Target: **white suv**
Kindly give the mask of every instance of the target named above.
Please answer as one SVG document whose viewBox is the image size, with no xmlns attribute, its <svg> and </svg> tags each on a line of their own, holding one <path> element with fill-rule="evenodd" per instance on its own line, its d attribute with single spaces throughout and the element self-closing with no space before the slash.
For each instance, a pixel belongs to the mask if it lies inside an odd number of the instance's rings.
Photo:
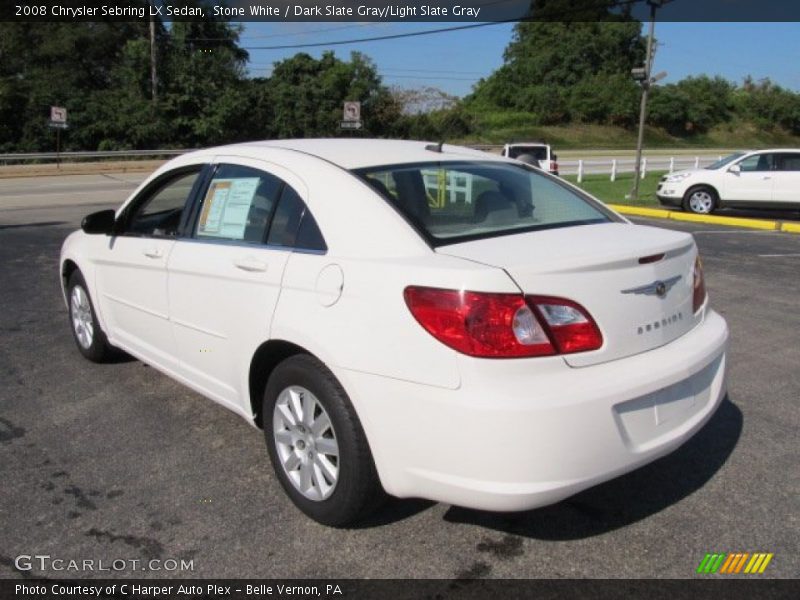
<svg viewBox="0 0 800 600">
<path fill-rule="evenodd" d="M 755 208 L 800 209 L 800 149 L 773 149 L 735 153 L 705 168 L 685 170 L 663 176 L 659 182 L 656 194 L 661 205 L 681 207 L 688 212 L 707 214 L 718 208 L 733 208 L 746 207 Z"/>
<path fill-rule="evenodd" d="M 505 144 L 502 152 L 502 156 L 518 160 L 525 163 L 538 167 L 545 171 L 555 175 L 559 175 L 557 157 L 548 144 L 535 142 L 533 143 L 521 143 Z"/>
</svg>

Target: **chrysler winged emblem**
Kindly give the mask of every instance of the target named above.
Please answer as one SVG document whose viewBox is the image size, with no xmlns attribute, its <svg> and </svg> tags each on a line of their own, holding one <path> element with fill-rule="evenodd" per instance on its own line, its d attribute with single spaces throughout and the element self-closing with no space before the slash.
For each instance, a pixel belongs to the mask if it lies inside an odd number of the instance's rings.
<svg viewBox="0 0 800 600">
<path fill-rule="evenodd" d="M 657 280 L 651 283 L 638 287 L 621 290 L 621 293 L 627 294 L 653 295 L 664 299 L 672 287 L 682 278 L 678 275 L 665 280 Z"/>
</svg>

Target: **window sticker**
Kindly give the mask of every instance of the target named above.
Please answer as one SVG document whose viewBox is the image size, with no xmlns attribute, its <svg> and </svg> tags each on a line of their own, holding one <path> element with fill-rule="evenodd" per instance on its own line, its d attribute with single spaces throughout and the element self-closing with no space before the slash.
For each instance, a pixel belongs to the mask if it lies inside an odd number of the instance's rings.
<svg viewBox="0 0 800 600">
<path fill-rule="evenodd" d="M 244 239 L 244 233 L 246 228 L 251 207 L 260 181 L 258 177 L 250 178 L 224 179 L 217 179 L 212 182 L 205 197 L 197 231 L 198 236 L 240 240 Z"/>
</svg>

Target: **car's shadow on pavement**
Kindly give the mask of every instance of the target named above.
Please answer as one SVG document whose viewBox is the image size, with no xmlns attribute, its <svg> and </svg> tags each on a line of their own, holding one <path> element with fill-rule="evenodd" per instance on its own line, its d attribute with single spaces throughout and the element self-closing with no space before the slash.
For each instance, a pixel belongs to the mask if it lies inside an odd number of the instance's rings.
<svg viewBox="0 0 800 600">
<path fill-rule="evenodd" d="M 452 507 L 446 512 L 444 519 L 449 522 L 477 525 L 509 534 L 545 540 L 573 540 L 595 536 L 629 525 L 661 511 L 703 487 L 725 463 L 736 446 L 742 431 L 743 413 L 726 397 L 713 417 L 695 436 L 674 452 L 633 472 L 586 490 L 556 505 L 519 513 L 495 513 Z"/>
</svg>

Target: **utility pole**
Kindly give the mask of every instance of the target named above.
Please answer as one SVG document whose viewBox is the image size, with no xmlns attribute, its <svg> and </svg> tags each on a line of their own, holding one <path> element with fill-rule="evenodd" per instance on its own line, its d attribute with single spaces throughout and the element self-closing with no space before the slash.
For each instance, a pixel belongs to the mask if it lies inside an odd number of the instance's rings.
<svg viewBox="0 0 800 600">
<path fill-rule="evenodd" d="M 642 87 L 641 103 L 635 167 L 634 180 L 634 184 L 630 196 L 631 200 L 638 200 L 641 174 L 641 166 L 643 146 L 644 130 L 645 125 L 648 95 L 649 89 L 652 82 L 651 78 L 653 51 L 654 32 L 656 13 L 657 8 L 663 3 L 663 0 L 647 0 L 650 7 L 650 16 L 649 31 L 647 43 L 646 60 L 643 77 L 640 82 Z M 633 77 L 638 78 L 635 72 Z"/>
<path fill-rule="evenodd" d="M 148 3 L 148 9 L 150 9 L 149 31 L 150 35 L 150 57 L 151 79 L 151 84 L 152 100 L 155 104 L 157 100 L 157 71 L 156 48 L 155 19 L 150 4 L 155 0 L 151 0 Z"/>
</svg>

